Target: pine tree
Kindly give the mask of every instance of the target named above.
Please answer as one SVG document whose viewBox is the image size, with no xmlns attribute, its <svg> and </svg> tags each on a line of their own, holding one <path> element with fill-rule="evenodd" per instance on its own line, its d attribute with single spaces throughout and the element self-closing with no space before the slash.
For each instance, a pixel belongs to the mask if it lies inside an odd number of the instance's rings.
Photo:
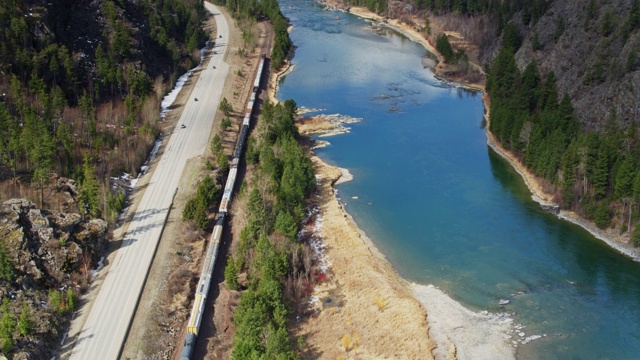
<svg viewBox="0 0 640 360">
<path fill-rule="evenodd" d="M 239 286 L 238 281 L 238 270 L 235 261 L 233 257 L 229 257 L 225 268 L 224 275 L 226 283 L 228 289 L 233 290 L 238 290 Z"/>
<path fill-rule="evenodd" d="M 220 110 L 226 115 L 224 116 L 228 116 L 233 112 L 233 108 L 232 106 L 226 98 L 227 97 L 223 97 L 222 101 L 220 103 Z"/>
<path fill-rule="evenodd" d="M 13 337 L 16 321 L 11 310 L 9 308 L 9 300 L 5 298 L 0 308 L 0 312 L 2 313 L 2 317 L 0 321 L 0 339 L 2 351 L 7 354 L 11 351 L 15 344 Z"/>
<path fill-rule="evenodd" d="M 91 214 L 95 216 L 99 215 L 99 205 L 98 198 L 99 188 L 97 179 L 95 173 L 95 168 L 90 163 L 89 156 L 85 154 L 83 162 L 83 177 L 78 196 L 82 210 L 86 214 Z"/>
<path fill-rule="evenodd" d="M 8 253 L 4 244 L 5 243 L 0 243 L 0 279 L 5 279 L 3 280 L 12 281 L 14 273 L 14 269 L 13 262 Z"/>
<path fill-rule="evenodd" d="M 22 312 L 18 320 L 18 330 L 21 335 L 24 336 L 30 335 L 33 329 L 34 323 L 31 313 L 30 307 L 25 303 L 22 307 Z"/>
<path fill-rule="evenodd" d="M 294 218 L 287 210 L 282 210 L 278 212 L 275 224 L 274 230 L 279 232 L 287 237 L 292 240 L 295 240 L 298 232 L 298 228 Z"/>
<path fill-rule="evenodd" d="M 215 134 L 211 141 L 210 145 L 210 149 L 212 154 L 217 154 L 222 150 L 223 150 L 222 146 L 222 142 L 220 137 L 219 134 Z"/>
<path fill-rule="evenodd" d="M 598 150 L 597 157 L 595 163 L 595 167 L 593 173 L 593 177 L 592 181 L 593 187 L 593 193 L 595 198 L 599 199 L 603 198 L 606 194 L 607 187 L 608 183 L 608 155 L 606 150 L 604 146 L 600 146 Z"/>
</svg>

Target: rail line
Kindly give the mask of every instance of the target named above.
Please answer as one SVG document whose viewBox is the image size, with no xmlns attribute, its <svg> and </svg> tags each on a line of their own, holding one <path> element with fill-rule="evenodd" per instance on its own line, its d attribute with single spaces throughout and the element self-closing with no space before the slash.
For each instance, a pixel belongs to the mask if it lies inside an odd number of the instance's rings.
<svg viewBox="0 0 640 360">
<path fill-rule="evenodd" d="M 196 293 L 190 316 L 187 326 L 185 339 L 180 357 L 180 360 L 190 360 L 193 354 L 195 344 L 202 320 L 207 297 L 209 290 L 213 272 L 218 254 L 220 242 L 228 212 L 228 208 L 232 199 L 239 164 L 249 131 L 251 117 L 253 113 L 255 102 L 260 89 L 261 82 L 266 56 L 261 55 L 256 76 L 254 81 L 250 99 L 247 104 L 246 110 L 242 125 L 234 151 L 232 161 L 219 208 L 218 216 L 210 239 L 198 284 L 196 289 Z"/>
</svg>

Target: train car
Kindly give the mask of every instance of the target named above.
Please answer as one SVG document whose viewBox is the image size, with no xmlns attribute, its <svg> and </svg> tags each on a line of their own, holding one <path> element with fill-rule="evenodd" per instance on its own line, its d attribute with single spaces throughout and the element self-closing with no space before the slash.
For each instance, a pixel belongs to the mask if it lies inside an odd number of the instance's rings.
<svg viewBox="0 0 640 360">
<path fill-rule="evenodd" d="M 248 126 L 242 126 L 239 138 L 239 140 L 234 153 L 234 158 L 240 158 L 240 157 L 242 153 L 248 132 L 249 131 Z"/>
<path fill-rule="evenodd" d="M 228 212 L 228 207 L 231 200 L 231 196 L 232 194 L 236 176 L 237 174 L 237 168 L 231 168 L 230 170 L 224 190 L 220 206 L 219 208 L 219 212 Z"/>
<path fill-rule="evenodd" d="M 253 87 L 253 91 L 254 93 L 258 93 L 261 81 L 263 68 L 264 68 L 265 58 L 264 53 L 261 57 L 258 67 L 258 69 L 256 77 L 254 81 Z"/>
<path fill-rule="evenodd" d="M 188 332 L 185 338 L 185 341 L 183 345 L 182 351 L 180 356 L 180 360 L 190 360 L 192 356 L 195 345 L 196 338 L 196 334 L 189 332 Z"/>
<path fill-rule="evenodd" d="M 206 300 L 208 294 L 212 275 L 219 249 L 219 244 L 221 239 L 226 213 L 220 213 L 217 220 L 212 234 L 210 238 L 209 245 L 198 284 L 194 302 L 187 327 L 187 334 L 181 355 L 181 360 L 186 360 L 190 359 L 193 351 L 193 347 L 198 333 L 204 311 Z"/>
</svg>

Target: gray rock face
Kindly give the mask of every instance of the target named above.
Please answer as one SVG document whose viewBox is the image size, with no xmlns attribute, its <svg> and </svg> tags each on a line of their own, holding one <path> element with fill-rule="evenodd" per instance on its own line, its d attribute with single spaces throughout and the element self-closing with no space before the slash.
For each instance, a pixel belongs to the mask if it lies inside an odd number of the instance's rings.
<svg viewBox="0 0 640 360">
<path fill-rule="evenodd" d="M 83 220 L 81 215 L 73 213 L 60 213 L 36 209 L 34 204 L 24 199 L 13 199 L 5 202 L 0 206 L 0 238 L 4 239 L 5 246 L 14 263 L 19 278 L 30 283 L 38 283 L 42 285 L 64 286 L 69 274 L 84 262 L 88 262 L 88 268 L 96 260 L 107 239 L 108 233 L 107 223 L 102 219 Z"/>
<path fill-rule="evenodd" d="M 624 38 L 624 28 L 633 0 L 596 1 L 597 6 L 594 17 L 589 19 L 586 7 L 589 1 L 558 0 L 553 2 L 543 16 L 535 23 L 524 24 L 519 13 L 511 20 L 518 27 L 523 38 L 522 45 L 516 54 L 516 61 L 522 72 L 531 61 L 535 60 L 543 77 L 552 71 L 556 74 L 558 93 L 561 98 L 566 92 L 570 97 L 580 121 L 587 129 L 598 131 L 602 129 L 607 119 L 615 112 L 620 127 L 626 128 L 632 120 L 640 121 L 640 32 L 636 30 L 628 38 Z M 488 64 L 495 56 L 498 42 L 487 46 L 482 61 Z M 612 19 L 612 32 L 607 35 L 602 28 L 608 18 Z M 536 34 L 540 45 L 538 49 L 533 48 Z M 564 23 L 565 31 L 557 31 L 560 22 Z"/>
</svg>

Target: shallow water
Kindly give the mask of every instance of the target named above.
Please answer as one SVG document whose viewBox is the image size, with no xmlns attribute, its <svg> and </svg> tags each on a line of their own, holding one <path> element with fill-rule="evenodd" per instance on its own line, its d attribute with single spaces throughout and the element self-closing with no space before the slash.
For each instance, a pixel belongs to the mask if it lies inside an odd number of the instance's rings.
<svg viewBox="0 0 640 360">
<path fill-rule="evenodd" d="M 540 210 L 517 173 L 488 147 L 482 121 L 483 109 L 480 95 L 443 84 L 420 65 L 425 49 L 392 31 L 373 30 L 367 22 L 344 13 L 323 11 L 311 1 L 282 0 L 281 7 L 294 26 L 291 36 L 297 47 L 293 61 L 295 69 L 282 83 L 277 98 L 293 98 L 299 106 L 322 108 L 325 114 L 337 113 L 365 119 L 363 123 L 351 124 L 352 133 L 328 138 L 332 146 L 316 151 L 330 163 L 350 169 L 355 179 L 338 187 L 341 199 L 358 224 L 406 279 L 420 283 L 435 284 L 470 309 L 512 313 L 515 321 L 524 325 L 526 335 L 547 334 L 543 338 L 518 347 L 518 359 L 639 359 L 640 352 L 640 266 L 581 229 Z M 510 300 L 510 304 L 499 306 L 500 299 Z"/>
</svg>

